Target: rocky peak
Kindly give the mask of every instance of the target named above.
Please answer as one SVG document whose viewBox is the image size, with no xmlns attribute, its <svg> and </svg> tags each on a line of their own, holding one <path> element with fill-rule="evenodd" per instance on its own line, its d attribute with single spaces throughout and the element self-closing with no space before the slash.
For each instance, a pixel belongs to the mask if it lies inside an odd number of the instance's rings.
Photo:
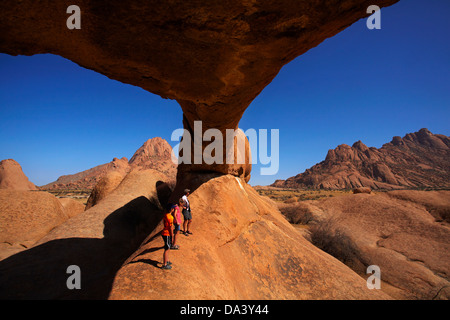
<svg viewBox="0 0 450 320">
<path fill-rule="evenodd" d="M 369 149 L 363 143 L 361 147 L 359 144 L 355 143 L 354 145 L 357 144 L 357 148 L 351 147 L 350 146 L 346 144 L 342 144 L 333 150 L 329 150 L 326 159 L 326 161 L 342 161 L 355 160 L 359 160 L 358 151 L 360 146 L 362 149 L 364 145 L 365 149 Z"/>
<path fill-rule="evenodd" d="M 146 141 L 135 153 L 128 163 L 131 165 L 139 165 L 148 162 L 148 160 L 152 159 L 167 160 L 171 160 L 171 153 L 172 149 L 169 143 L 165 140 L 159 137 L 155 137 Z"/>
<path fill-rule="evenodd" d="M 167 141 L 159 137 L 147 140 L 134 154 L 130 161 L 125 157 L 120 158 L 114 157 L 111 162 L 100 165 L 75 174 L 67 175 L 59 177 L 56 181 L 43 186 L 44 189 L 92 189 L 100 180 L 103 177 L 110 173 L 115 172 L 119 175 L 123 176 L 133 169 L 153 169 L 161 172 L 167 175 L 172 180 L 176 175 L 176 166 L 171 159 L 171 147 Z"/>
<path fill-rule="evenodd" d="M 436 135 L 432 133 L 426 128 L 422 128 L 417 132 L 407 134 L 403 139 L 405 141 L 410 145 L 422 146 L 443 149 L 447 149 L 449 148 L 446 142 L 449 138 L 444 136 L 444 138 L 440 135 Z"/>
<path fill-rule="evenodd" d="M 362 152 L 369 150 L 369 149 L 365 144 L 360 141 L 362 140 L 359 140 L 353 144 L 352 147 L 353 148 L 359 151 L 363 151 Z"/>
<path fill-rule="evenodd" d="M 0 189 L 23 190 L 35 190 L 37 189 L 35 185 L 29 181 L 25 174 L 23 173 L 22 168 L 19 163 L 12 159 L 8 159 L 0 161 Z"/>
<path fill-rule="evenodd" d="M 403 144 L 405 144 L 403 140 L 400 136 L 394 136 L 391 142 L 389 142 L 395 146 L 405 145 Z"/>
<path fill-rule="evenodd" d="M 353 188 L 362 186 L 377 189 L 389 189 L 403 187 L 421 187 L 448 188 L 450 179 L 450 138 L 444 135 L 434 134 L 424 128 L 416 132 L 407 134 L 402 138 L 394 135 L 391 142 L 385 144 L 379 149 L 373 147 L 369 148 L 360 141 L 355 142 L 352 147 L 343 144 L 334 149 L 329 151 L 325 160 L 302 173 L 283 181 L 278 180 L 273 186 L 299 188 L 305 187 L 338 189 Z"/>
</svg>

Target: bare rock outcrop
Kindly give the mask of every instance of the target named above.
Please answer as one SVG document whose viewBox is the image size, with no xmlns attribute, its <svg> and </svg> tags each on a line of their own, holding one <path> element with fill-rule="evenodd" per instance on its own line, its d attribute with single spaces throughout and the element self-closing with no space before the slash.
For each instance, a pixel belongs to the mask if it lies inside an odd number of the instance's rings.
<svg viewBox="0 0 450 320">
<path fill-rule="evenodd" d="M 86 207 L 85 209 L 87 210 L 92 207 L 98 203 L 113 191 L 117 188 L 117 186 L 121 183 L 125 176 L 125 174 L 115 171 L 111 171 L 102 177 L 93 189 L 87 201 Z"/>
<path fill-rule="evenodd" d="M 67 13 L 67 4 L 63 2 L 26 0 L 22 1 L 4 1 L 0 3 L 1 52 L 13 55 L 24 54 L 51 53 L 63 56 L 86 68 L 94 70 L 116 80 L 138 86 L 163 97 L 177 100 L 183 111 L 183 125 L 192 134 L 195 120 L 203 121 L 203 131 L 213 127 L 224 133 L 226 129 L 236 129 L 244 112 L 251 102 L 276 75 L 285 64 L 367 15 L 366 10 L 371 5 L 382 7 L 393 4 L 398 0 L 356 0 L 323 2 L 315 0 L 304 1 L 270 0 L 256 2 L 240 0 L 226 2 L 219 0 L 192 2 L 178 0 L 155 3 L 151 1 L 138 1 L 132 6 L 123 1 L 76 1 L 82 12 L 82 29 L 70 30 L 66 27 Z M 206 164 L 180 166 L 181 172 L 211 170 L 246 177 L 248 163 L 242 164 L 242 169 L 227 165 L 224 160 L 222 165 L 212 167 Z"/>
<path fill-rule="evenodd" d="M 312 201 L 314 208 L 321 211 L 311 230 L 311 241 L 350 266 L 359 274 L 364 274 L 368 265 L 376 265 L 380 267 L 382 284 L 380 288 L 396 299 L 449 299 L 448 290 L 450 283 L 450 231 L 448 223 L 444 221 L 441 215 L 450 211 L 450 191 L 400 191 L 373 194 L 353 194 Z"/>
<path fill-rule="evenodd" d="M 190 197 L 195 219 L 194 235 L 179 239 L 180 250 L 171 252 L 172 272 L 167 273 L 158 267 L 162 257 L 162 244 L 160 236 L 162 212 L 158 196 L 157 187 L 161 174 L 153 170 L 133 170 L 112 193 L 92 208 L 72 218 L 54 229 L 32 247 L 0 262 L 0 297 L 26 299 L 34 298 L 45 299 L 55 298 L 136 299 L 389 299 L 388 295 L 367 288 L 366 281 L 336 259 L 318 249 L 306 240 L 284 218 L 271 201 L 261 197 L 241 179 L 228 175 L 210 179 L 194 190 Z M 68 290 L 66 286 L 67 275 L 64 271 L 70 265 L 78 265 L 82 271 L 81 284 L 83 290 Z"/>
<path fill-rule="evenodd" d="M 54 228 L 68 219 L 68 215 L 65 211 L 63 206 L 56 197 L 46 192 L 34 191 L 12 190 L 0 190 L 0 260 L 20 251 L 30 247 Z"/>
<path fill-rule="evenodd" d="M 319 163 L 302 173 L 284 180 L 278 180 L 271 185 L 275 187 L 327 189 L 352 189 L 362 187 L 367 187 L 373 189 L 429 188 L 450 188 L 450 138 L 444 135 L 434 134 L 424 128 L 417 132 L 408 134 L 404 138 L 394 137 L 390 143 L 386 143 L 380 148 L 368 147 L 359 141 L 350 146 L 343 144 L 334 149 L 329 150 L 325 160 Z"/>
<path fill-rule="evenodd" d="M 372 191 L 371 188 L 367 187 L 361 187 L 353 189 L 353 193 L 355 194 L 362 193 L 371 194 Z"/>
<path fill-rule="evenodd" d="M 12 159 L 8 159 L 0 161 L 0 189 L 21 190 L 37 190 L 37 188 L 34 184 L 30 182 L 24 173 L 23 174 L 22 168 L 19 163 Z"/>
<path fill-rule="evenodd" d="M 177 166 L 172 160 L 172 148 L 166 140 L 159 137 L 155 137 L 146 141 L 134 154 L 130 160 L 129 164 L 132 169 L 136 168 L 147 169 L 153 169 L 163 173 L 169 178 L 175 179 Z"/>
<path fill-rule="evenodd" d="M 162 241 L 159 235 L 161 224 L 149 235 L 142 245 L 123 265 L 116 274 L 109 298 L 114 299 L 321 299 L 388 299 L 387 295 L 367 288 L 365 280 L 338 261 L 309 243 L 284 218 L 277 209 L 273 202 L 262 197 L 241 179 L 227 174 L 205 182 L 192 192 L 190 199 L 193 212 L 193 235 L 179 239 L 180 250 L 170 251 L 170 259 L 173 263 L 172 270 L 168 272 L 160 268 L 162 259 Z"/>
<path fill-rule="evenodd" d="M 67 198 L 63 197 L 64 198 L 58 198 L 64 209 L 64 211 L 68 217 L 69 218 L 70 218 L 77 215 L 82 212 L 85 211 L 85 205 L 78 201 L 71 198 Z"/>
<path fill-rule="evenodd" d="M 70 298 L 87 299 L 92 298 L 101 299 L 107 297 L 115 273 L 121 265 L 139 246 L 142 241 L 147 235 L 160 221 L 162 217 L 161 205 L 158 200 L 157 185 L 165 176 L 154 170 L 147 170 L 133 170 L 125 177 L 119 186 L 97 205 L 73 217 L 50 231 L 35 244 L 31 247 L 0 262 L 0 298 L 5 299 L 43 299 Z M 65 271 L 69 265 L 78 265 L 83 273 L 81 286 L 84 290 L 68 290 L 66 285 L 67 277 Z"/>
</svg>

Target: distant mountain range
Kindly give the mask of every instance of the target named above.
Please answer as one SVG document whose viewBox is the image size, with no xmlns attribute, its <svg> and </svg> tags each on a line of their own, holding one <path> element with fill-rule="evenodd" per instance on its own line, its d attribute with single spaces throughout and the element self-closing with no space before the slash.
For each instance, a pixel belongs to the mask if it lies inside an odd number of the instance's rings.
<svg viewBox="0 0 450 320">
<path fill-rule="evenodd" d="M 345 144 L 339 145 L 336 149 L 329 150 L 325 160 L 319 163 L 302 173 L 284 180 L 277 180 L 270 186 L 289 188 L 336 189 L 347 189 L 359 187 L 369 187 L 373 189 L 427 188 L 450 188 L 450 138 L 444 135 L 432 133 L 424 128 L 417 132 L 407 134 L 402 138 L 398 136 L 393 137 L 392 141 L 385 144 L 380 148 L 368 147 L 360 141 L 355 142 L 351 147 Z"/>
<path fill-rule="evenodd" d="M 130 171 L 137 168 L 144 169 L 154 169 L 163 173 L 170 179 L 175 179 L 176 175 L 177 167 L 171 160 L 171 153 L 172 149 L 167 141 L 159 137 L 155 137 L 146 141 L 134 154 L 130 160 L 125 157 L 120 159 L 114 158 L 111 162 L 99 165 L 90 169 L 74 174 L 61 176 L 55 181 L 40 187 L 40 189 L 49 190 L 83 190 L 92 189 L 103 176 L 110 172 L 115 171 L 125 176 Z"/>
</svg>

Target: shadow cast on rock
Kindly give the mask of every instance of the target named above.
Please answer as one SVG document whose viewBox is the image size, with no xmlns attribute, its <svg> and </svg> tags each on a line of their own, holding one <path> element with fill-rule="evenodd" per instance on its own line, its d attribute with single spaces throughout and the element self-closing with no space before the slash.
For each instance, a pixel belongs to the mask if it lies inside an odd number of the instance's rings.
<svg viewBox="0 0 450 320">
<path fill-rule="evenodd" d="M 210 171 L 183 172 L 182 172 L 179 171 L 177 177 L 176 185 L 169 198 L 169 202 L 174 203 L 178 203 L 178 201 L 184 194 L 184 189 L 189 189 L 191 194 L 198 188 L 203 184 L 208 182 L 209 180 L 223 176 L 224 174 L 222 173 Z"/>
<path fill-rule="evenodd" d="M 126 259 L 133 253 L 160 222 L 163 216 L 160 206 L 142 196 L 133 200 L 110 214 L 104 221 L 104 238 L 70 238 L 51 240 L 14 255 L 0 262 L 0 299 L 107 299 L 116 273 Z M 71 275 L 66 269 L 72 265 L 76 265 L 80 268 L 81 282 L 81 289 L 68 289 L 66 282 Z"/>
<path fill-rule="evenodd" d="M 146 258 L 147 259 L 141 259 L 134 261 L 130 262 L 130 264 L 139 263 L 145 263 L 161 269 L 162 267 L 162 265 L 160 266 L 157 265 L 161 263 L 158 261 Z"/>
</svg>

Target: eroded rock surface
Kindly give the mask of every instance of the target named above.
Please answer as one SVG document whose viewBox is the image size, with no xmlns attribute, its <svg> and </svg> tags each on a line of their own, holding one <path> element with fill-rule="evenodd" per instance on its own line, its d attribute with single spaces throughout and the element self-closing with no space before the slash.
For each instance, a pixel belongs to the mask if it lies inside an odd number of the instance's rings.
<svg viewBox="0 0 450 320">
<path fill-rule="evenodd" d="M 114 299 L 307 299 L 388 299 L 388 296 L 376 290 L 369 290 L 366 285 L 366 281 L 340 262 L 309 243 L 281 214 L 271 200 L 259 196 L 257 192 L 242 180 L 229 174 L 209 180 L 196 189 L 189 198 L 193 212 L 192 235 L 188 237 L 179 234 L 177 242 L 181 249 L 170 251 L 169 260 L 173 263 L 171 271 L 160 269 L 162 264 L 163 242 L 159 233 L 162 228 L 161 224 L 150 234 L 139 249 L 124 263 L 115 276 L 109 298 Z"/>
<path fill-rule="evenodd" d="M 312 245 L 282 216 L 272 201 L 259 196 L 256 191 L 239 178 L 229 175 L 206 179 L 190 196 L 194 220 L 192 227 L 193 235 L 186 237 L 180 234 L 178 242 L 180 250 L 170 252 L 173 269 L 168 272 L 159 268 L 162 260 L 162 240 L 160 236 L 162 215 L 161 204 L 158 190 L 161 174 L 153 170 L 135 170 L 128 174 L 116 189 L 96 205 L 72 218 L 54 229 L 33 246 L 0 262 L 0 297 L 4 299 L 53 299 L 60 298 L 107 299 L 335 299 L 389 299 L 383 292 L 368 289 L 365 280 L 341 262 Z M 64 271 L 71 265 L 78 265 L 82 271 L 81 284 L 82 290 L 68 290 L 66 283 L 68 275 Z"/>
<path fill-rule="evenodd" d="M 46 192 L 19 190 L 0 190 L 0 260 L 25 249 L 30 247 L 47 234 L 51 230 L 68 219 L 69 215 L 65 211 L 64 207 L 56 197 Z"/>
<path fill-rule="evenodd" d="M 289 218 L 311 226 L 311 241 L 348 265 L 359 274 L 364 274 L 368 265 L 376 265 L 380 267 L 382 284 L 380 288 L 396 299 L 449 299 L 448 290 L 450 283 L 450 231 L 448 220 L 450 209 L 450 191 L 421 191 L 401 190 L 382 193 L 343 195 L 322 200 L 308 201 L 308 204 L 296 203 L 297 209 L 286 210 L 285 206 L 280 208 Z"/>
<path fill-rule="evenodd" d="M 23 172 L 21 167 L 19 163 L 12 159 L 7 159 L 0 161 L 0 189 L 19 190 L 37 190 L 37 187 L 31 182 L 29 180 Z"/>
</svg>

